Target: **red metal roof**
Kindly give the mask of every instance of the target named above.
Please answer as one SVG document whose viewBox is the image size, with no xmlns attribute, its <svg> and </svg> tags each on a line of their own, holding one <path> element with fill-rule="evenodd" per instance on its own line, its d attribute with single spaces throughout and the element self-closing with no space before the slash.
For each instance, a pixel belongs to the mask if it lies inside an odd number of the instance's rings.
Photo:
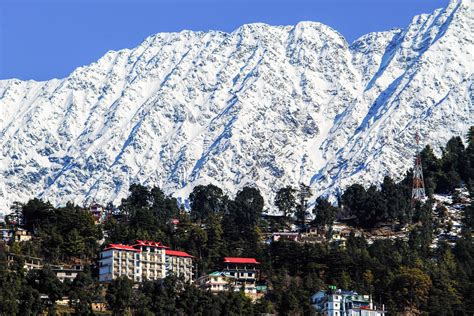
<svg viewBox="0 0 474 316">
<path fill-rule="evenodd" d="M 170 248 L 166 246 L 165 246 L 159 242 L 144 240 L 136 240 L 136 244 L 132 245 L 135 247 L 136 246 L 145 246 L 159 248 Z"/>
<path fill-rule="evenodd" d="M 225 257 L 224 259 L 224 263 L 230 263 L 249 264 L 259 264 L 261 263 L 257 262 L 255 258 L 249 258 L 231 257 Z"/>
<path fill-rule="evenodd" d="M 187 253 L 182 251 L 178 251 L 166 249 L 165 252 L 166 255 L 173 256 L 185 257 L 194 258 L 193 256 Z"/>
<path fill-rule="evenodd" d="M 111 250 L 109 249 L 125 250 L 139 252 L 141 252 L 141 250 L 133 248 L 134 247 L 126 245 L 118 244 L 109 244 L 107 248 L 104 249 L 104 251 Z"/>
</svg>

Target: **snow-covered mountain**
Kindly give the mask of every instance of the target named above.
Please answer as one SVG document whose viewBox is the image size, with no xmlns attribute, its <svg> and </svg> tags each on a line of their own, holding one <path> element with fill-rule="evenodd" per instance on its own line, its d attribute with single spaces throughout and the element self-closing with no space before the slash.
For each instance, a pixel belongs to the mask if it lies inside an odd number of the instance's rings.
<svg viewBox="0 0 474 316">
<path fill-rule="evenodd" d="M 415 147 L 413 139 L 418 125 L 422 143 L 438 148 L 454 135 L 463 135 L 474 122 L 472 97 L 473 43 L 470 26 L 471 16 L 469 1 L 452 1 L 448 7 L 415 17 L 407 28 L 367 34 L 350 45 L 336 30 L 316 22 L 301 22 L 294 26 L 245 25 L 230 33 L 216 31 L 200 32 L 160 33 L 148 38 L 136 48 L 109 52 L 95 63 L 77 69 L 64 79 L 41 82 L 13 80 L 0 80 L 0 207 L 5 209 L 14 201 L 24 201 L 36 195 L 57 204 L 119 201 L 133 182 L 159 186 L 178 197 L 186 197 L 196 184 L 216 183 L 232 194 L 245 185 L 256 184 L 269 203 L 280 186 L 302 182 L 312 185 L 315 195 L 333 192 L 354 182 L 376 183 L 386 175 L 399 176 L 411 166 Z"/>
</svg>

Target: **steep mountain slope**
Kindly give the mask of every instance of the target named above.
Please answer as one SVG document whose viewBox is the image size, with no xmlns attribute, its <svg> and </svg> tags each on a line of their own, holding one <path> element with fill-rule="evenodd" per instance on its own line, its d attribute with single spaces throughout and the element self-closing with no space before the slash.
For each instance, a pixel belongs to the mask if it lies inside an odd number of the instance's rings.
<svg viewBox="0 0 474 316">
<path fill-rule="evenodd" d="M 414 151 L 413 140 L 416 126 L 420 126 L 421 142 L 438 147 L 454 135 L 463 135 L 474 122 L 471 87 L 473 46 L 469 25 L 469 3 L 452 1 L 447 8 L 416 17 L 406 29 L 365 35 L 350 46 L 338 32 L 320 23 L 302 22 L 294 26 L 245 25 L 231 33 L 213 31 L 199 32 L 161 33 L 148 38 L 136 48 L 109 52 L 95 63 L 77 69 L 65 79 L 42 82 L 11 80 L 0 80 L 0 210 L 16 200 L 23 201 L 35 195 L 59 204 L 70 200 L 79 203 L 118 201 L 127 193 L 129 184 L 136 182 L 159 186 L 179 197 L 186 197 L 194 185 L 214 182 L 232 194 L 245 185 L 256 184 L 270 203 L 277 189 L 287 184 L 310 183 L 317 194 L 332 193 L 353 182 L 376 183 L 386 175 L 398 175 L 410 167 Z"/>
</svg>

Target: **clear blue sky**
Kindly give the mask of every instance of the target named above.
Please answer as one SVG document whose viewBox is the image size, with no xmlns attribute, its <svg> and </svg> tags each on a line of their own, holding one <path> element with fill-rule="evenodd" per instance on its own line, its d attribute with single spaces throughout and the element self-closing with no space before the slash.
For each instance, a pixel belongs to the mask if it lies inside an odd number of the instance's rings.
<svg viewBox="0 0 474 316">
<path fill-rule="evenodd" d="M 302 20 L 317 21 L 327 24 L 344 35 L 349 42 L 368 32 L 387 30 L 394 27 L 405 27 L 415 14 L 428 13 L 437 8 L 446 6 L 449 0 L 126 0 L 0 0 L 0 79 L 13 78 L 41 80 L 66 77 L 76 67 L 88 64 L 98 59 L 107 51 L 134 47 L 149 35 L 160 32 L 189 30 L 216 30 L 231 31 L 245 23 L 260 22 L 276 25 L 290 25 Z"/>
</svg>

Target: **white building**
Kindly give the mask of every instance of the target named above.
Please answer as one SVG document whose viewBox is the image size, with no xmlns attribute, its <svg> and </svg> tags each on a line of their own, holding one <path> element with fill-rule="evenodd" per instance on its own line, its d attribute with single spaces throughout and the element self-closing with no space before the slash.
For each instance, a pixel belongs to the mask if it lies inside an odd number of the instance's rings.
<svg viewBox="0 0 474 316">
<path fill-rule="evenodd" d="M 235 277 L 231 276 L 229 272 L 216 271 L 201 277 L 197 280 L 197 284 L 203 289 L 207 290 L 214 294 L 221 292 L 228 291 L 235 283 Z"/>
<path fill-rule="evenodd" d="M 168 276 L 172 274 L 178 277 L 182 277 L 185 281 L 190 282 L 193 278 L 193 257 L 185 252 L 167 249 L 165 251 L 166 272 Z"/>
<path fill-rule="evenodd" d="M 110 281 L 120 276 L 126 276 L 132 280 L 139 282 L 141 281 L 140 252 L 141 251 L 130 246 L 118 244 L 111 244 L 100 253 L 99 266 L 99 282 L 105 282 Z"/>
<path fill-rule="evenodd" d="M 52 269 L 51 269 L 55 274 L 59 280 L 59 281 L 63 282 L 66 280 L 68 280 L 72 282 L 83 269 L 82 265 L 73 265 L 75 266 L 66 267 L 62 266 L 56 267 L 52 267 Z"/>
<path fill-rule="evenodd" d="M 370 295 L 361 295 L 353 291 L 343 291 L 334 287 L 330 287 L 330 290 L 326 291 L 320 291 L 314 294 L 311 298 L 311 302 L 316 311 L 325 316 L 385 316 L 386 311 L 384 310 L 384 306 L 380 309 L 373 305 Z"/>
<path fill-rule="evenodd" d="M 192 281 L 193 271 L 192 256 L 184 252 L 170 250 L 165 246 L 158 242 L 151 241 L 137 240 L 135 245 L 111 244 L 100 253 L 99 264 L 99 282 L 108 282 L 120 276 L 125 276 L 137 283 L 147 280 L 156 280 L 164 278 L 172 273 L 178 276 L 182 276 L 187 281 Z"/>
<path fill-rule="evenodd" d="M 203 289 L 207 290 L 214 294 L 225 291 L 241 291 L 250 298 L 255 299 L 261 297 L 266 290 L 266 286 L 257 286 L 257 282 L 259 271 L 256 266 L 260 264 L 255 258 L 248 258 L 226 257 L 224 259 L 222 271 L 216 271 L 202 277 L 197 280 L 197 284 Z"/>
</svg>

